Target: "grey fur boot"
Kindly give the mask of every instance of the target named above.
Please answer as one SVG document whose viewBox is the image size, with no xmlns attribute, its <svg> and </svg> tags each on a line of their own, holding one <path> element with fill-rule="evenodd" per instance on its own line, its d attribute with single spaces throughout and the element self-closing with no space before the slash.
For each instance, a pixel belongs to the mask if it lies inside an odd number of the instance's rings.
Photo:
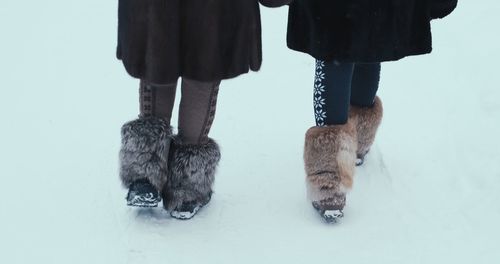
<svg viewBox="0 0 500 264">
<path fill-rule="evenodd" d="M 170 212 L 171 216 L 178 219 L 191 219 L 198 211 L 202 207 L 210 201 L 212 193 L 212 187 L 217 166 L 220 159 L 220 150 L 215 140 L 209 139 L 207 143 L 198 145 L 183 145 L 178 136 L 172 143 L 169 165 L 169 169 L 168 180 L 162 191 L 163 203 L 166 210 Z"/>
<path fill-rule="evenodd" d="M 350 110 L 349 117 L 356 126 L 357 139 L 358 143 L 357 153 L 357 158 L 356 165 L 359 166 L 363 164 L 366 155 L 369 151 L 375 139 L 376 133 L 381 123 L 383 115 L 383 106 L 381 101 L 379 97 L 377 96 L 374 101 L 374 105 L 370 107 L 365 107 L 351 106 Z"/>
<path fill-rule="evenodd" d="M 127 203 L 131 206 L 152 207 L 157 206 L 161 199 L 159 192 L 165 184 L 167 180 L 168 165 L 168 155 L 171 142 L 172 130 L 166 121 L 162 119 L 154 117 L 147 117 L 134 120 L 127 123 L 121 128 L 122 144 L 120 152 L 120 177 L 124 186 L 130 190 L 127 196 Z"/>
<path fill-rule="evenodd" d="M 306 134 L 304 152 L 305 171 L 307 175 L 306 180 L 309 198 L 313 206 L 328 223 L 335 222 L 339 218 L 343 217 L 343 210 L 346 200 L 346 193 L 352 186 L 355 167 L 356 155 L 356 142 L 354 125 L 350 122 L 344 125 L 340 125 L 321 127 L 313 127 L 308 130 Z"/>
</svg>

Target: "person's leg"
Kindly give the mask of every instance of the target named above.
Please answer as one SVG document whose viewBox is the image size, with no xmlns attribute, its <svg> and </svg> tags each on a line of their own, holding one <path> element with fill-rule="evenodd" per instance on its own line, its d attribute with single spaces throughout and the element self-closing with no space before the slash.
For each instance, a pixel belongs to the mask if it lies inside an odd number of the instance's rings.
<svg viewBox="0 0 500 264">
<path fill-rule="evenodd" d="M 316 126 L 339 125 L 347 123 L 350 95 L 351 82 L 353 74 L 354 64 L 350 63 L 326 62 L 317 60 L 316 65 L 314 99 L 314 107 L 316 122 Z"/>
<path fill-rule="evenodd" d="M 357 151 L 357 159 L 356 163 L 358 166 L 363 164 L 365 156 L 369 151 L 375 139 L 376 133 L 382 119 L 383 109 L 381 100 L 376 96 L 379 86 L 381 67 L 381 63 L 373 63 L 369 64 L 356 64 L 355 66 L 352 85 L 351 98 L 350 118 L 356 126 L 358 144 Z"/>
<path fill-rule="evenodd" d="M 179 112 L 179 136 L 182 140 L 184 144 L 202 144 L 208 142 L 208 135 L 215 117 L 218 93 L 219 89 L 220 81 L 210 82 L 202 82 L 191 80 L 184 78 L 182 82 L 182 94 Z"/>
<path fill-rule="evenodd" d="M 314 106 L 317 126 L 311 128 L 307 131 L 305 140 L 304 155 L 308 194 L 313 206 L 327 222 L 335 222 L 337 218 L 342 217 L 346 199 L 346 192 L 351 188 L 354 170 L 356 145 L 354 127 L 348 119 L 351 83 L 354 64 L 350 63 L 342 63 L 317 61 L 314 98 Z"/>
<path fill-rule="evenodd" d="M 170 121 L 175 95 L 176 84 L 166 85 L 154 85 L 141 81 L 140 88 L 140 114 L 138 119 L 126 123 L 122 128 L 122 146 L 120 152 L 120 176 L 123 183 L 129 190 L 127 197 L 127 204 L 131 206 L 151 207 L 157 206 L 161 199 L 159 193 L 167 181 L 168 155 L 171 141 L 172 131 L 170 125 Z"/>
<path fill-rule="evenodd" d="M 202 82 L 190 80 L 184 78 L 182 84 L 182 95 L 179 112 L 179 135 L 174 138 L 169 165 L 169 178 L 162 192 L 164 207 L 170 212 L 173 217 L 180 219 L 188 219 L 194 216 L 200 208 L 210 201 L 216 168 L 220 159 L 220 152 L 217 143 L 208 136 L 213 121 L 215 117 L 217 98 L 220 81 L 210 82 Z"/>
<path fill-rule="evenodd" d="M 174 107 L 176 91 L 177 83 L 168 84 L 164 85 L 150 84 L 144 81 L 141 81 L 140 86 L 140 117 L 156 117 L 164 119 L 169 125 L 172 115 L 173 107 Z"/>
<path fill-rule="evenodd" d="M 351 105 L 362 107 L 369 107 L 373 105 L 379 87 L 381 68 L 381 63 L 359 63 L 354 65 L 354 73 L 353 73 L 351 90 L 350 101 Z"/>
</svg>

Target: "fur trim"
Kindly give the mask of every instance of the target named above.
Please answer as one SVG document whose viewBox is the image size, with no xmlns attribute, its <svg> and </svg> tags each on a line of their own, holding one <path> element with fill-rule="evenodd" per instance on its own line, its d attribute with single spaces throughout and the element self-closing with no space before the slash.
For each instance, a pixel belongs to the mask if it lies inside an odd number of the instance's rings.
<svg viewBox="0 0 500 264">
<path fill-rule="evenodd" d="M 208 203 L 212 194 L 212 187 L 214 180 L 217 166 L 221 157 L 219 147 L 215 141 L 209 138 L 208 143 L 197 145 L 184 145 L 180 142 L 180 138 L 176 137 L 173 142 L 171 152 L 170 166 L 168 176 L 168 180 L 162 192 L 164 207 L 170 211 L 182 205 L 183 202 L 198 201 L 202 206 Z"/>
<path fill-rule="evenodd" d="M 304 155 L 305 169 L 307 176 L 308 197 L 314 202 L 320 202 L 325 205 L 329 200 L 333 203 L 342 202 L 342 204 L 331 204 L 329 209 L 341 209 L 345 201 L 345 193 L 352 187 L 356 156 L 356 148 L 355 131 L 353 123 L 349 122 L 344 125 L 340 125 L 321 127 L 312 127 L 307 131 L 305 141 Z"/>
<path fill-rule="evenodd" d="M 167 179 L 168 163 L 168 156 L 171 139 L 172 130 L 165 120 L 153 117 L 142 118 L 128 122 L 121 128 L 122 142 L 122 146 L 120 152 L 120 177 L 124 186 L 128 189 L 134 181 L 146 179 L 160 191 Z"/>
<path fill-rule="evenodd" d="M 352 122 L 356 124 L 357 138 L 358 142 L 357 157 L 362 159 L 367 154 L 371 147 L 375 139 L 376 133 L 380 124 L 382 120 L 383 114 L 383 106 L 381 101 L 379 97 L 377 96 L 374 101 L 374 105 L 370 107 L 365 107 L 351 106 L 349 115 Z"/>
</svg>

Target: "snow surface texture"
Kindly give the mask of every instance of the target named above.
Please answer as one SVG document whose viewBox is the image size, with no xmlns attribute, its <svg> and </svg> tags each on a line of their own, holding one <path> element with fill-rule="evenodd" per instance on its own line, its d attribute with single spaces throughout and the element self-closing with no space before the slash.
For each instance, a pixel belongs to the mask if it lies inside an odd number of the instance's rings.
<svg viewBox="0 0 500 264">
<path fill-rule="evenodd" d="M 116 1 L 34 1 L 0 0 L 0 62 L 1 172 L 0 263 L 118 263 L 252 263 L 406 263 L 497 263 L 500 259 L 500 98 L 498 64 L 500 60 L 499 1 L 461 1 L 459 9 L 446 20 L 433 22 L 434 54 L 384 64 L 380 93 L 386 112 L 377 140 L 364 165 L 357 169 L 354 189 L 349 196 L 344 218 L 336 225 L 326 225 L 306 200 L 302 156 L 304 132 L 314 123 L 312 103 L 314 59 L 288 50 L 285 45 L 286 9 L 263 9 L 265 64 L 260 72 L 222 83 L 218 112 L 211 136 L 221 144 L 222 156 L 212 202 L 190 221 L 176 221 L 159 208 L 139 210 L 127 206 L 118 176 L 118 157 L 121 125 L 138 115 L 138 82 L 127 76 L 119 62 L 114 59 L 116 36 Z"/>
</svg>

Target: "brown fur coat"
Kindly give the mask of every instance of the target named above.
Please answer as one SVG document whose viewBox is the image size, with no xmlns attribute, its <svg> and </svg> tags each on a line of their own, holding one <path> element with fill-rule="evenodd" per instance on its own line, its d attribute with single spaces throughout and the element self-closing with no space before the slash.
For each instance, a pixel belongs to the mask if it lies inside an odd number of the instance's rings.
<svg viewBox="0 0 500 264">
<path fill-rule="evenodd" d="M 251 70 L 256 71 L 260 68 L 262 60 L 261 39 L 261 26 L 259 6 L 258 0 L 119 0 L 118 25 L 118 41 L 117 56 L 123 63 L 128 73 L 134 77 L 142 79 L 152 83 L 161 84 L 174 83 L 181 76 L 200 81 L 214 81 L 231 78 L 247 72 Z M 286 4 L 290 0 L 260 0 L 266 6 L 274 7 Z"/>
</svg>

